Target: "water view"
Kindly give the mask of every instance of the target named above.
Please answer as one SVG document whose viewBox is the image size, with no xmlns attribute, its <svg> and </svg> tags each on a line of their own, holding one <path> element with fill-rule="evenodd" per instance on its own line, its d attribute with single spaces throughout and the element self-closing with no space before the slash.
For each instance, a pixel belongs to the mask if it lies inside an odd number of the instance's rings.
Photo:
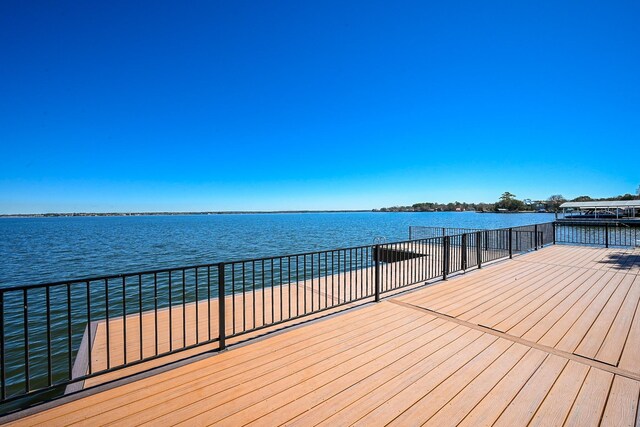
<svg viewBox="0 0 640 427">
<path fill-rule="evenodd" d="M 452 227 L 494 229 L 552 221 L 555 215 L 534 213 L 512 214 L 477 213 L 472 212 L 385 213 L 356 213 L 254 214 L 188 216 L 1 218 L 0 226 L 0 286 L 17 285 L 80 278 L 88 276 L 192 265 L 287 254 L 371 244 L 376 237 L 384 237 L 387 242 L 408 240 L 408 226 Z"/>
</svg>

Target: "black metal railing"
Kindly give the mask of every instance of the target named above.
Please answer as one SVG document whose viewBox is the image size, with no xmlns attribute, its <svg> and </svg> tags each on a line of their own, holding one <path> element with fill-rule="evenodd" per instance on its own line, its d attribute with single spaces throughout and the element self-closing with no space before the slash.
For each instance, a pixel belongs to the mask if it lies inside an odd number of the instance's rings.
<svg viewBox="0 0 640 427">
<path fill-rule="evenodd" d="M 95 377 L 190 349 L 221 350 L 226 347 L 226 340 L 308 316 L 368 301 L 379 301 L 382 294 L 451 275 L 486 263 L 553 243 L 553 224 L 546 224 L 490 230 L 445 229 L 444 235 L 397 242 L 255 259 L 158 270 L 31 285 L 0 288 L 0 414 L 80 389 L 85 381 Z"/>
<path fill-rule="evenodd" d="M 573 223 L 569 224 L 558 222 L 554 223 L 556 240 L 557 243 L 576 245 L 598 246 L 611 247 L 640 247 L 640 224 L 636 225 L 630 225 L 618 222 L 599 224 L 586 224 L 582 225 Z"/>
<path fill-rule="evenodd" d="M 461 236 L 466 234 L 471 236 L 478 232 L 484 233 L 481 238 L 482 242 L 482 246 L 485 251 L 495 250 L 499 251 L 508 249 L 508 236 L 503 233 L 510 228 L 499 229 L 504 231 L 471 228 L 433 227 L 423 226 L 409 226 L 409 239 L 423 238 Z M 531 225 L 512 227 L 512 243 L 513 251 L 518 252 L 525 252 L 535 248 L 537 238 L 538 247 L 547 244 L 553 243 L 553 227 L 552 223 L 543 223 Z M 459 246 L 462 244 L 461 238 L 451 240 L 451 244 Z"/>
<path fill-rule="evenodd" d="M 370 298 L 374 295 L 373 256 L 374 246 L 353 247 L 251 260 L 236 261 L 225 264 L 225 285 L 227 301 L 226 308 L 230 313 L 227 317 L 230 323 L 226 337 L 231 338 L 261 329 Z"/>
<path fill-rule="evenodd" d="M 80 383 L 88 378 L 199 346 L 219 341 L 219 330 L 212 328 L 211 318 L 218 318 L 217 305 L 220 267 L 214 264 L 107 276 L 44 284 L 0 288 L 0 355 L 0 401 L 9 401 L 34 394 L 42 394 L 46 397 L 61 393 L 61 387 Z"/>
</svg>

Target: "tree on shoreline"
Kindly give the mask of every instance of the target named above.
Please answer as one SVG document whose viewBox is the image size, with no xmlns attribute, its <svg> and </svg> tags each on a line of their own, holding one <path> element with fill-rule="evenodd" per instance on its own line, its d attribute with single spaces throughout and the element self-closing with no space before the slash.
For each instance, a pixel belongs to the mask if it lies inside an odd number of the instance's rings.
<svg viewBox="0 0 640 427">
<path fill-rule="evenodd" d="M 525 208 L 525 204 L 523 201 L 516 199 L 516 195 L 507 191 L 502 194 L 499 201 L 495 205 L 496 210 L 504 209 L 511 212 L 516 211 L 522 210 Z"/>
<path fill-rule="evenodd" d="M 507 191 L 500 196 L 500 200 L 496 203 L 470 203 L 457 201 L 449 203 L 424 202 L 415 204 L 408 206 L 402 206 L 384 207 L 380 209 L 374 209 L 374 211 L 387 212 L 425 212 L 448 211 L 465 211 L 474 210 L 480 212 L 490 212 L 505 209 L 510 212 L 521 211 L 533 211 L 537 208 L 545 207 L 549 211 L 557 211 L 562 203 L 568 200 L 560 194 L 551 195 L 546 201 L 536 201 L 525 199 L 527 202 L 516 199 L 516 195 Z M 640 184 L 636 190 L 636 195 L 629 194 L 619 195 L 614 197 L 602 198 L 593 198 L 587 195 L 579 196 L 569 201 L 576 202 L 628 200 L 640 199 Z"/>
<path fill-rule="evenodd" d="M 549 197 L 547 201 L 547 208 L 557 211 L 562 203 L 566 202 L 566 200 L 562 195 L 558 194 Z"/>
</svg>

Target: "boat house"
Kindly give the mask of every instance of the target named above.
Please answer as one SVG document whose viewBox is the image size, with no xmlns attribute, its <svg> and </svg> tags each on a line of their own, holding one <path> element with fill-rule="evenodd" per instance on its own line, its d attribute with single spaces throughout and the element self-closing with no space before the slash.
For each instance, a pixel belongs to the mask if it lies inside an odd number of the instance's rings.
<svg viewBox="0 0 640 427">
<path fill-rule="evenodd" d="M 560 205 L 565 219 L 640 219 L 640 200 L 631 200 L 629 201 L 598 201 L 576 202 L 566 202 Z"/>
</svg>

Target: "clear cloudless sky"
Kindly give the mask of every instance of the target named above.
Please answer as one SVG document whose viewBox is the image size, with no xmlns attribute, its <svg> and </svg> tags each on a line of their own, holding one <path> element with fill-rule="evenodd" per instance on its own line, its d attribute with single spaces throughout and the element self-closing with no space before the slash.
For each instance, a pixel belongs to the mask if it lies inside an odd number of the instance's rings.
<svg viewBox="0 0 640 427">
<path fill-rule="evenodd" d="M 634 1 L 281 1 L 4 1 L 0 2 L 0 213 L 95 211 L 166 211 L 316 209 L 365 209 L 427 201 L 495 201 L 504 190 L 522 198 L 543 199 L 558 192 L 569 198 L 584 194 L 601 197 L 635 192 L 640 182 L 640 2 Z"/>
</svg>

